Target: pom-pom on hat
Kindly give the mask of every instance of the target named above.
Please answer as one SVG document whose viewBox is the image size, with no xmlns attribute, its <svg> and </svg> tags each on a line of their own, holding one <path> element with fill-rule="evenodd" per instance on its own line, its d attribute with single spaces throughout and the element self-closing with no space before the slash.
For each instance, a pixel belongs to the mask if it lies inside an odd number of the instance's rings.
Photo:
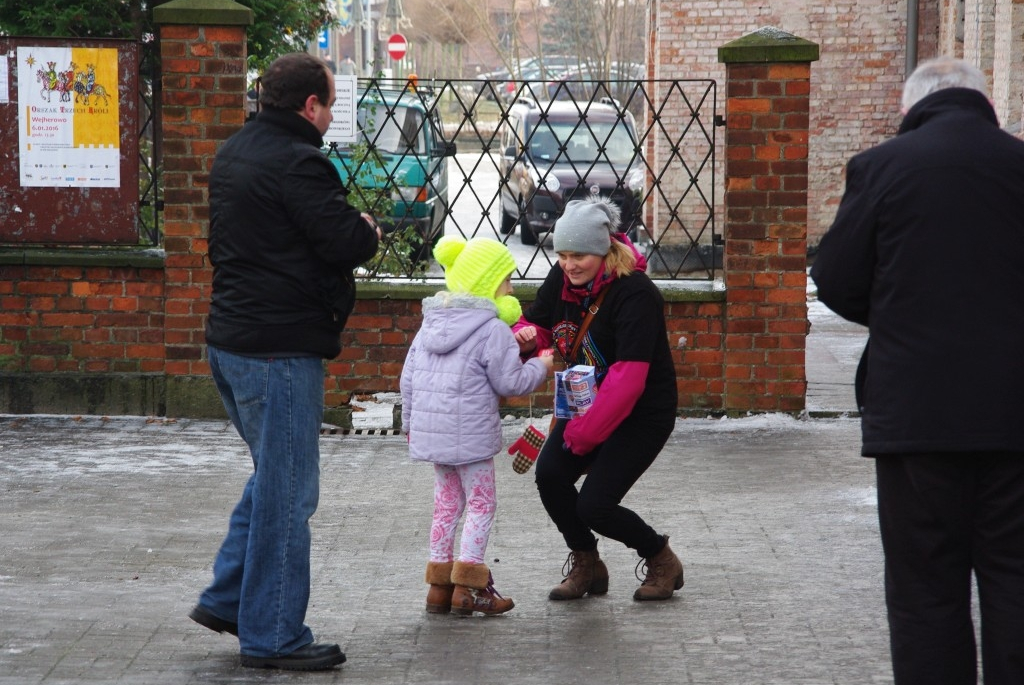
<svg viewBox="0 0 1024 685">
<path fill-rule="evenodd" d="M 593 196 L 585 200 L 575 200 L 567 203 L 563 215 L 555 222 L 553 244 L 555 252 L 566 252 L 606 256 L 610 249 L 612 232 L 618 232 L 621 219 L 620 207 L 601 197 Z"/>
<path fill-rule="evenodd" d="M 516 263 L 509 249 L 501 242 L 484 238 L 474 238 L 467 241 L 457 236 L 444 236 L 438 242 L 433 251 L 435 258 L 444 269 L 446 285 L 450 292 L 468 294 L 494 301 L 498 308 L 499 317 L 510 325 L 519 319 L 521 307 L 515 297 L 505 296 L 495 299 L 495 294 L 501 284 L 516 268 Z"/>
</svg>

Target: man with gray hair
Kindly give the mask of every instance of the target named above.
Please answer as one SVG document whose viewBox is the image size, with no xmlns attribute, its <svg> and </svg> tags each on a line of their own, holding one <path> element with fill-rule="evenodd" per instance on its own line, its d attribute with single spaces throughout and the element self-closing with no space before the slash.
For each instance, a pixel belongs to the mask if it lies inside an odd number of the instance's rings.
<svg viewBox="0 0 1024 685">
<path fill-rule="evenodd" d="M 821 241 L 811 272 L 821 301 L 846 319 L 868 326 L 870 343 L 858 371 L 858 400 L 862 416 L 862 455 L 875 458 L 880 531 L 885 560 L 885 590 L 895 684 L 976 684 L 978 661 L 972 614 L 972 573 L 977 584 L 981 619 L 981 660 L 985 685 L 1024 684 L 1024 362 L 1024 143 L 1000 129 L 981 71 L 962 60 L 943 57 L 922 63 L 906 81 L 902 100 L 903 120 L 896 137 L 853 157 L 847 165 L 845 192 L 833 225 Z"/>
<path fill-rule="evenodd" d="M 988 90 L 986 78 L 980 70 L 963 60 L 945 57 L 939 57 L 924 63 L 911 74 L 903 88 L 901 112 L 906 115 L 912 107 L 924 97 L 938 90 L 950 88 L 967 88 L 987 95 Z"/>
</svg>

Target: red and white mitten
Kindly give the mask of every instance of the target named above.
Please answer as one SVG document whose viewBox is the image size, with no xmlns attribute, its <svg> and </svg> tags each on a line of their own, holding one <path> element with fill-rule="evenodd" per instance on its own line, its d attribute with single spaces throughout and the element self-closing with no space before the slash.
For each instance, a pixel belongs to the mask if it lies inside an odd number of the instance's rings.
<svg viewBox="0 0 1024 685">
<path fill-rule="evenodd" d="M 530 425 L 526 429 L 521 437 L 512 443 L 508 450 L 509 455 L 514 455 L 513 468 L 519 474 L 525 473 L 530 469 L 537 458 L 546 436 L 534 426 Z"/>
</svg>

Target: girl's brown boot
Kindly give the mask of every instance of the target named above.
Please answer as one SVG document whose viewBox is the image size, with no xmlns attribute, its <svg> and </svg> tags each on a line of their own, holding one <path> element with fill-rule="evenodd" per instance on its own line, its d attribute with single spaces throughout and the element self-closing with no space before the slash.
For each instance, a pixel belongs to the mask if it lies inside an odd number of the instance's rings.
<svg viewBox="0 0 1024 685">
<path fill-rule="evenodd" d="M 451 580 L 455 586 L 451 604 L 453 613 L 465 616 L 478 612 L 487 615 L 495 615 L 510 611 L 514 606 L 514 602 L 509 598 L 502 597 L 494 588 L 493 578 L 487 565 L 457 561 L 453 565 Z"/>
<path fill-rule="evenodd" d="M 426 601 L 426 609 L 427 613 L 445 614 L 451 612 L 451 605 L 454 588 L 451 579 L 453 562 L 428 562 L 425 579 L 430 586 Z"/>
</svg>

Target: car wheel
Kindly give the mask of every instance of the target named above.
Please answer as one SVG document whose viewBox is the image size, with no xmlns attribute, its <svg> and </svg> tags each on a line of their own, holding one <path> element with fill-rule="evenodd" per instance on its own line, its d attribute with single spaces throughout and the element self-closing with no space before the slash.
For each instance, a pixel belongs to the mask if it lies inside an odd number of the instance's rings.
<svg viewBox="0 0 1024 685">
<path fill-rule="evenodd" d="M 500 234 L 506 235 L 513 232 L 517 223 L 517 217 L 511 215 L 502 209 L 501 212 Z"/>
<path fill-rule="evenodd" d="M 529 246 L 533 246 L 537 245 L 538 237 L 534 230 L 530 225 L 524 213 L 521 217 L 519 228 L 520 232 L 521 244 Z"/>
<path fill-rule="evenodd" d="M 444 215 L 444 209 L 439 205 L 435 205 L 433 212 L 433 233 L 430 242 L 431 252 L 438 242 L 445 234 L 445 226 L 446 218 Z"/>
<path fill-rule="evenodd" d="M 442 220 L 433 228 L 433 232 L 430 238 L 425 240 L 422 233 L 417 232 L 418 240 L 413 241 L 413 245 L 409 255 L 411 262 L 415 265 L 419 265 L 430 261 L 433 254 L 433 249 L 444 234 L 444 220 Z"/>
<path fill-rule="evenodd" d="M 428 261 L 431 255 L 431 249 L 429 245 L 424 243 L 421 235 L 418 235 L 416 240 L 412 241 L 408 255 L 410 262 L 415 266 Z"/>
</svg>

